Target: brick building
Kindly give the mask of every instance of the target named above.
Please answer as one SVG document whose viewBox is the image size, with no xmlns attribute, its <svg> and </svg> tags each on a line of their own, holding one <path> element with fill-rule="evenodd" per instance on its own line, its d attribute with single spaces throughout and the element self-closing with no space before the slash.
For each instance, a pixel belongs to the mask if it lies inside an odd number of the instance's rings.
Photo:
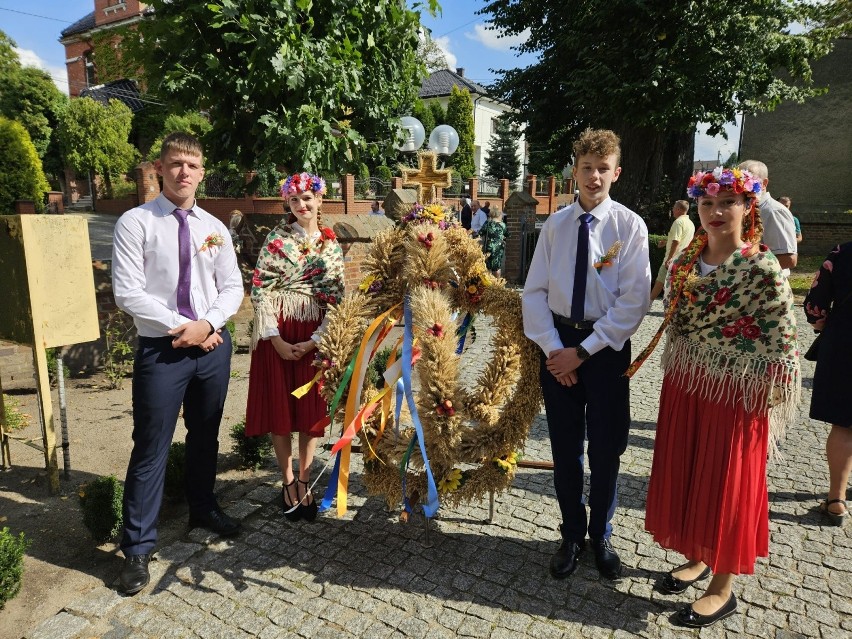
<svg viewBox="0 0 852 639">
<path fill-rule="evenodd" d="M 66 54 L 66 67 L 69 84 L 69 93 L 71 97 L 79 97 L 84 90 L 109 80 L 116 80 L 120 78 L 99 78 L 96 61 L 95 40 L 96 36 L 117 28 L 131 25 L 139 21 L 147 14 L 154 10 L 138 0 L 93 0 L 94 10 L 62 31 L 59 41 L 64 45 Z"/>
</svg>

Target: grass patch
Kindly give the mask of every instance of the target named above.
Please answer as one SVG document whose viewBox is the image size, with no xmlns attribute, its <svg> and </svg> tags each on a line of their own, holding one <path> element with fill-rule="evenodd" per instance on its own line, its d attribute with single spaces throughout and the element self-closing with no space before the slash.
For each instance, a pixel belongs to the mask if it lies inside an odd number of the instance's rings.
<svg viewBox="0 0 852 639">
<path fill-rule="evenodd" d="M 807 256 L 799 255 L 796 268 L 792 269 L 791 274 L 788 280 L 795 295 L 805 296 L 810 289 L 814 274 L 818 271 L 824 261 L 824 256 Z"/>
<path fill-rule="evenodd" d="M 4 420 L 4 429 L 10 432 L 26 428 L 29 424 L 29 420 L 30 416 L 21 412 L 18 408 L 20 404 L 16 398 L 3 394 Z"/>
</svg>

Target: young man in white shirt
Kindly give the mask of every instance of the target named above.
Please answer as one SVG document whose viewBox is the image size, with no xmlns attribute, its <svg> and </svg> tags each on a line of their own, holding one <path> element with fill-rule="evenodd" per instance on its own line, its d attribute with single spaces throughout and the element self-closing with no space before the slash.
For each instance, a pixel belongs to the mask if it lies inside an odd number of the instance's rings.
<svg viewBox="0 0 852 639">
<path fill-rule="evenodd" d="M 614 579 L 621 575 L 621 563 L 609 540 L 612 530 L 610 522 L 617 504 L 617 480 L 621 454 L 626 450 L 630 420 L 628 379 L 623 376 L 631 361 L 630 339 L 649 308 L 650 274 L 647 226 L 637 214 L 608 198 L 610 186 L 620 176 L 620 140 L 612 131 L 587 129 L 573 145 L 575 160 L 573 176 L 579 188 L 579 200 L 550 216 L 541 229 L 522 297 L 525 334 L 542 349 L 540 372 L 554 464 L 554 483 L 562 517 L 562 543 L 549 564 L 552 576 L 563 579 L 574 572 L 589 535 L 601 576 Z M 587 436 L 590 477 L 588 514 L 583 498 L 584 476 L 584 441 Z"/>
<path fill-rule="evenodd" d="M 124 592 L 131 595 L 143 589 L 150 579 L 148 563 L 157 540 L 157 520 L 161 503 L 168 453 L 181 407 L 186 427 L 186 493 L 190 514 L 190 526 L 201 526 L 225 536 L 236 534 L 241 525 L 221 511 L 214 494 L 219 429 L 230 375 L 230 334 L 221 330 L 228 318 L 237 312 L 244 295 L 242 280 L 228 228 L 196 204 L 195 193 L 204 175 L 202 147 L 195 138 L 180 132 L 165 137 L 155 168 L 163 181 L 163 191 L 156 199 L 125 212 L 115 226 L 113 250 L 113 289 L 117 305 L 133 317 L 139 337 L 133 372 L 133 445 L 124 490 L 124 529 L 121 548 L 126 558 L 119 578 Z"/>
</svg>

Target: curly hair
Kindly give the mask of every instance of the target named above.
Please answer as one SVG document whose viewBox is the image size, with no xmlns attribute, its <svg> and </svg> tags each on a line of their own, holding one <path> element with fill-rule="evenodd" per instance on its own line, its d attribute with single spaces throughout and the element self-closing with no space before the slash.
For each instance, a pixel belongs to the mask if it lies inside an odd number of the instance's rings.
<svg viewBox="0 0 852 639">
<path fill-rule="evenodd" d="M 582 156 L 592 154 L 601 157 L 606 157 L 612 154 L 616 154 L 616 165 L 620 162 L 621 153 L 620 140 L 619 136 L 613 131 L 606 129 L 597 129 L 587 128 L 573 144 L 573 150 L 575 162 Z"/>
</svg>

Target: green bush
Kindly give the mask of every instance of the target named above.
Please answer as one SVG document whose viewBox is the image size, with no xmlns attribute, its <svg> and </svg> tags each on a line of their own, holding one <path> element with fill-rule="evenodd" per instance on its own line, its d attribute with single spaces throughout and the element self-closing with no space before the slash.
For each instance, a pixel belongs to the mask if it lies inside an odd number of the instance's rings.
<svg viewBox="0 0 852 639">
<path fill-rule="evenodd" d="M 171 501 L 181 501 L 185 495 L 185 469 L 186 447 L 185 442 L 173 442 L 170 448 L 166 468 L 164 486 L 164 494 L 167 499 Z"/>
<path fill-rule="evenodd" d="M 272 453 L 272 449 L 271 438 L 268 434 L 255 437 L 249 437 L 245 435 L 245 420 L 231 426 L 230 435 L 235 444 L 236 451 L 240 458 L 243 467 L 255 470 L 262 466 L 267 457 Z"/>
<path fill-rule="evenodd" d="M 649 234 L 649 254 L 650 258 L 652 285 L 656 278 L 658 271 L 664 260 L 665 256 L 665 245 L 662 247 L 658 247 L 658 241 L 667 239 L 667 235 L 657 235 Z"/>
<path fill-rule="evenodd" d="M 51 385 L 56 385 L 58 382 L 58 362 L 55 348 L 47 348 L 45 350 L 47 362 L 49 381 Z M 66 381 L 70 376 L 70 370 L 68 366 L 63 364 L 63 374 Z"/>
<path fill-rule="evenodd" d="M 123 495 L 123 486 L 113 474 L 109 476 L 101 477 L 83 486 L 79 494 L 84 523 L 95 541 L 100 544 L 114 539 L 122 529 L 123 521 L 122 509 Z"/>
<path fill-rule="evenodd" d="M 232 352 L 237 352 L 237 344 L 235 336 L 236 328 L 236 323 L 232 320 L 228 320 L 225 324 L 225 328 L 228 332 L 230 336 L 232 345 Z"/>
<path fill-rule="evenodd" d="M 376 353 L 374 357 L 370 362 L 367 369 L 365 377 L 368 382 L 377 388 L 382 388 L 384 384 L 382 377 L 387 367 L 387 362 L 392 351 L 391 347 L 386 347 Z"/>
<path fill-rule="evenodd" d="M 22 531 L 17 537 L 11 534 L 9 528 L 5 527 L 0 532 L 0 611 L 4 608 L 6 603 L 19 593 L 21 586 L 23 571 L 23 555 L 30 543 Z"/>
<path fill-rule="evenodd" d="M 391 168 L 385 165 L 381 165 L 376 168 L 376 174 L 377 178 L 384 182 L 390 183 L 393 176 Z"/>
<path fill-rule="evenodd" d="M 45 211 L 45 195 L 50 188 L 43 171 L 42 163 L 26 129 L 16 121 L 0 116 L 0 214 L 14 212 L 14 201 L 19 200 L 33 200 L 37 212 Z"/>
</svg>

